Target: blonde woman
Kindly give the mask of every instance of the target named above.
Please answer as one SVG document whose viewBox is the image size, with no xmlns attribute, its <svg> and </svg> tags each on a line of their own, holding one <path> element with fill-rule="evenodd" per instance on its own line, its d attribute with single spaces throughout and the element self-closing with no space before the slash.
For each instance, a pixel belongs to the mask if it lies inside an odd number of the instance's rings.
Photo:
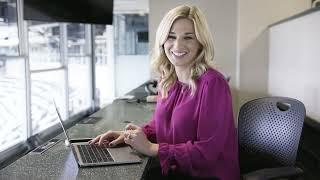
<svg viewBox="0 0 320 180">
<path fill-rule="evenodd" d="M 159 84 L 159 92 L 156 109 L 151 120 L 141 127 L 131 124 L 126 127 L 126 131 L 109 131 L 96 137 L 91 143 L 101 144 L 107 139 L 112 139 L 109 145 L 113 146 L 120 143 L 125 143 L 130 145 L 135 149 L 148 156 L 156 157 L 159 161 L 159 173 L 155 164 L 148 168 L 146 178 L 155 179 L 161 174 L 160 178 L 171 178 L 198 179 L 203 178 L 227 180 L 234 180 L 239 179 L 239 171 L 236 132 L 234 125 L 232 109 L 232 101 L 229 87 L 223 75 L 213 68 L 212 64 L 213 58 L 213 40 L 203 13 L 197 7 L 193 6 L 182 5 L 171 10 L 165 15 L 158 28 L 153 53 L 153 64 L 160 77 Z"/>
</svg>

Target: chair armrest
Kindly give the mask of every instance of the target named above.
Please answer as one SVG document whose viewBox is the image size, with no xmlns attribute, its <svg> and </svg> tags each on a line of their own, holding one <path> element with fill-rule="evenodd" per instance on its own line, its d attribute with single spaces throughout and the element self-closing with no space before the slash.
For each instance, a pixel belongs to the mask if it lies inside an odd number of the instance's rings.
<svg viewBox="0 0 320 180">
<path fill-rule="evenodd" d="M 303 170 L 297 167 L 280 167 L 278 168 L 268 168 L 255 171 L 248 173 L 243 175 L 243 180 L 266 180 L 275 178 L 292 177 L 300 175 L 303 173 Z"/>
</svg>

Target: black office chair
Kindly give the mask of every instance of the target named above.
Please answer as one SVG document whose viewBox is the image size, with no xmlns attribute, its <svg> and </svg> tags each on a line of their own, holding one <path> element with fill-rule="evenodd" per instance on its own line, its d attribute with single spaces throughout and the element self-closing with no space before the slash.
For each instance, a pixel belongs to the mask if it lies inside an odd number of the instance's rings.
<svg viewBox="0 0 320 180">
<path fill-rule="evenodd" d="M 242 179 L 262 180 L 279 178 L 294 177 L 301 177 L 303 170 L 295 166 L 296 164 L 296 158 L 301 134 L 305 116 L 305 108 L 303 103 L 295 99 L 284 97 L 266 97 L 250 101 L 244 104 L 240 109 L 238 120 L 238 132 L 239 148 L 240 166 L 242 177 Z"/>
</svg>

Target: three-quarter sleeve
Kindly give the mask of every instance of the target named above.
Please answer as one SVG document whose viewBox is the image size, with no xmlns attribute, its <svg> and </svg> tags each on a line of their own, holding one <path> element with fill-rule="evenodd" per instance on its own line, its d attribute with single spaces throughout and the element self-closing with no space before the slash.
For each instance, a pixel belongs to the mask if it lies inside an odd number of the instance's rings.
<svg viewBox="0 0 320 180">
<path fill-rule="evenodd" d="M 154 112 L 150 120 L 145 124 L 144 124 L 141 126 L 142 130 L 147 137 L 147 138 L 150 142 L 155 143 L 157 142 L 156 130 L 155 121 L 155 112 Z M 155 106 L 158 106 L 159 100 L 160 96 L 161 97 L 160 93 L 158 93 L 157 98 L 157 105 Z"/>
<path fill-rule="evenodd" d="M 231 95 L 229 87 L 226 81 L 221 78 L 211 78 L 210 80 L 206 81 L 199 93 L 201 93 L 198 104 L 198 107 L 195 107 L 195 112 L 199 112 L 196 119 L 196 140 L 178 144 L 160 143 L 158 154 L 163 174 L 167 174 L 170 169 L 177 169 L 180 171 L 193 176 L 202 177 L 210 177 L 218 171 L 220 171 L 218 166 L 224 166 L 225 169 L 235 169 L 237 166 L 236 158 L 237 150 L 236 137 L 233 118 L 232 103 Z M 234 167 L 227 167 L 230 166 L 234 166 L 231 164 L 235 162 Z M 229 163 L 232 159 L 236 161 L 234 162 Z"/>
<path fill-rule="evenodd" d="M 147 137 L 148 140 L 154 143 L 156 143 L 157 142 L 156 135 L 155 118 L 154 119 L 155 113 L 156 112 L 154 112 L 151 119 L 150 119 L 148 123 L 142 125 L 141 127 L 143 131 Z M 159 101 L 159 97 L 160 97 L 158 94 L 157 99 L 157 105 L 155 106 L 158 106 Z"/>
<path fill-rule="evenodd" d="M 153 116 L 150 121 L 147 123 L 141 126 L 142 130 L 145 134 L 148 140 L 151 142 L 155 143 L 156 141 L 156 137 L 155 122 Z"/>
</svg>

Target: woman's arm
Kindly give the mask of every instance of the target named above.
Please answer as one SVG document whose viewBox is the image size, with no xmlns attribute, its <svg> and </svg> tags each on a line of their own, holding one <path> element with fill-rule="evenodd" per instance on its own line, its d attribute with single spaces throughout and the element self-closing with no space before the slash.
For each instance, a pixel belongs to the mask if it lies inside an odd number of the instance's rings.
<svg viewBox="0 0 320 180">
<path fill-rule="evenodd" d="M 155 123 L 153 117 L 148 123 L 141 126 L 142 131 L 143 131 L 146 136 L 148 140 L 154 143 L 158 140 L 156 140 L 156 136 Z"/>
<path fill-rule="evenodd" d="M 155 113 L 154 113 L 151 119 L 148 123 L 141 126 L 142 130 L 147 137 L 148 140 L 154 143 L 156 143 L 157 142 L 156 137 L 155 123 L 154 116 Z M 159 100 L 157 100 L 157 105 L 155 106 L 158 106 Z M 157 98 L 159 98 L 162 96 L 158 95 Z"/>
</svg>

